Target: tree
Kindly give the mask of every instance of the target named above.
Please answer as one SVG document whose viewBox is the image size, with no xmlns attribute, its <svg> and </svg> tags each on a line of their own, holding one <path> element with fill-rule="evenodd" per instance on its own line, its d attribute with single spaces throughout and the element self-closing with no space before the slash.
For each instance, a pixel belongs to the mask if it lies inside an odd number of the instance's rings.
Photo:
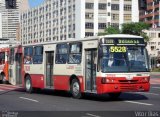
<svg viewBox="0 0 160 117">
<path fill-rule="evenodd" d="M 109 26 L 111 27 L 106 28 L 104 32 L 98 34 L 99 36 L 102 35 L 115 34 L 120 34 L 120 32 L 119 28 L 113 27 Z"/>
<path fill-rule="evenodd" d="M 149 29 L 149 24 L 147 24 L 143 22 L 139 22 L 133 23 L 134 22 L 130 23 L 126 23 L 122 24 L 122 33 L 125 34 L 129 34 L 141 36 L 146 40 L 144 41 L 149 41 L 149 38 L 146 33 L 143 32 L 144 29 Z"/>
<path fill-rule="evenodd" d="M 142 31 L 145 29 L 149 29 L 149 24 L 147 24 L 143 22 L 135 22 L 137 23 L 131 22 L 133 23 L 126 23 L 122 24 L 122 28 L 120 31 L 119 28 L 113 27 L 109 26 L 111 27 L 106 28 L 104 32 L 98 34 L 98 35 L 102 35 L 115 34 L 121 34 L 119 33 L 124 34 L 129 34 L 141 36 L 146 40 L 144 41 L 149 41 L 149 38 L 145 32 Z"/>
</svg>

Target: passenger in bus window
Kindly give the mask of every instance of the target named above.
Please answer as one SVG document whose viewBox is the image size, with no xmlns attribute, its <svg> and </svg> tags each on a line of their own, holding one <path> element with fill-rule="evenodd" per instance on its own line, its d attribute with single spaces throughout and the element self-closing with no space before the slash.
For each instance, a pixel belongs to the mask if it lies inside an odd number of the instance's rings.
<svg viewBox="0 0 160 117">
<path fill-rule="evenodd" d="M 27 64 L 31 64 L 32 63 L 32 59 L 31 56 L 26 56 L 25 59 L 24 63 Z"/>
<path fill-rule="evenodd" d="M 108 61 L 108 65 L 109 67 L 113 66 L 114 58 L 113 59 L 113 54 L 110 54 L 109 60 Z"/>
</svg>

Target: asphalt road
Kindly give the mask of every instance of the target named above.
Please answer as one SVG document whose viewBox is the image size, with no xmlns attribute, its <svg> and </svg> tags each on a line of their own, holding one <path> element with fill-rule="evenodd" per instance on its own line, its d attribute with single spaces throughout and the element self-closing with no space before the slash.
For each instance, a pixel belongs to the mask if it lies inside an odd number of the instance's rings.
<svg viewBox="0 0 160 117">
<path fill-rule="evenodd" d="M 137 116 L 137 114 L 144 115 L 147 117 L 151 116 L 158 117 L 160 116 L 160 75 L 154 74 L 152 74 L 151 81 L 151 87 L 149 92 L 143 92 L 135 93 L 137 92 L 127 93 L 122 93 L 122 95 L 118 98 L 120 99 L 114 100 L 110 99 L 108 95 L 101 95 L 101 96 L 93 94 L 87 94 L 81 99 L 73 99 L 69 93 L 62 91 L 43 90 L 43 91 L 31 94 L 26 93 L 24 90 L 18 87 L 5 85 L 0 84 L 0 110 L 2 114 L 0 114 L 0 117 L 6 114 L 10 114 L 22 116 L 35 116 L 39 113 L 39 117 L 42 116 L 48 117 L 46 116 L 51 115 L 69 117 L 78 117 L 76 116 L 83 117 L 98 117 L 113 116 L 117 117 L 122 116 Z"/>
</svg>

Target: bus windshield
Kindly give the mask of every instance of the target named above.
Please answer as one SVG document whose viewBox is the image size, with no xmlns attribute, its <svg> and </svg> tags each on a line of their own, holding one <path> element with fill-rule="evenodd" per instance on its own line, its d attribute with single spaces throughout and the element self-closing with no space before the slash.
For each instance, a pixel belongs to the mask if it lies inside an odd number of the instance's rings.
<svg viewBox="0 0 160 117">
<path fill-rule="evenodd" d="M 145 47 L 143 46 L 111 46 L 103 45 L 102 47 L 102 51 L 101 68 L 102 72 L 106 73 L 109 72 L 142 72 L 149 71 L 149 66 L 147 57 L 147 53 Z"/>
</svg>

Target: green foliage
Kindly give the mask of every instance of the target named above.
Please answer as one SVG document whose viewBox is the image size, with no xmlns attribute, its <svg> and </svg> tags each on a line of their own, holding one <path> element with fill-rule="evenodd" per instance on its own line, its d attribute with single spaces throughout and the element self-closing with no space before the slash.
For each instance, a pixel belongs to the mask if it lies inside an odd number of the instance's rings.
<svg viewBox="0 0 160 117">
<path fill-rule="evenodd" d="M 114 34 L 119 34 L 120 32 L 119 28 L 117 27 L 118 28 L 114 27 L 113 27 L 109 26 L 111 27 L 106 28 L 104 32 L 98 33 L 99 36 L 103 35 Z"/>
<path fill-rule="evenodd" d="M 127 34 L 139 35 L 140 36 L 142 32 L 142 30 L 150 28 L 149 27 L 149 25 L 143 22 L 139 22 L 133 23 L 134 22 L 130 23 L 126 23 L 122 24 L 122 33 Z"/>
<path fill-rule="evenodd" d="M 146 40 L 144 41 L 149 41 L 149 38 L 146 33 L 143 32 L 144 29 L 149 29 L 149 24 L 147 24 L 143 22 L 139 22 L 133 23 L 134 22 L 130 23 L 126 23 L 122 24 L 122 33 L 125 34 L 129 34 L 141 36 Z"/>
<path fill-rule="evenodd" d="M 108 34 L 119 34 L 120 32 L 119 28 L 117 27 L 111 27 L 111 26 L 107 28 L 106 27 L 105 32 Z"/>
<path fill-rule="evenodd" d="M 117 28 L 115 27 L 111 27 L 111 26 L 105 29 L 106 30 L 102 33 L 97 34 L 100 36 L 102 35 L 115 34 L 121 34 L 119 33 L 125 34 L 129 34 L 141 36 L 146 40 L 144 41 L 149 41 L 149 38 L 146 33 L 143 32 L 144 29 L 149 29 L 149 24 L 147 24 L 143 22 L 135 22 L 135 23 L 134 22 L 130 23 L 126 23 L 122 24 L 122 28 L 120 31 L 118 27 Z"/>
</svg>

